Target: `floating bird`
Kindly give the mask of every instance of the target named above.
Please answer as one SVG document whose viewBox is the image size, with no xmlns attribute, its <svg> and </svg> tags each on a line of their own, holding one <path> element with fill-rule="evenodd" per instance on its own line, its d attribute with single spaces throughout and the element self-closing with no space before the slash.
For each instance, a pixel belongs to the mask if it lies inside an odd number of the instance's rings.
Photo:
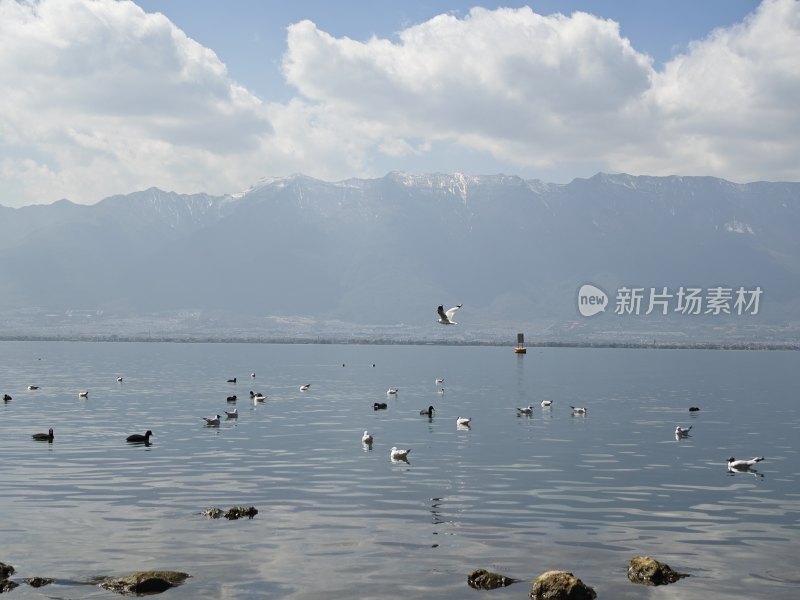
<svg viewBox="0 0 800 600">
<path fill-rule="evenodd" d="M 54 438 L 53 430 L 51 427 L 47 433 L 36 433 L 32 435 L 32 439 L 39 441 L 45 441 L 52 442 Z"/>
<path fill-rule="evenodd" d="M 412 449 L 400 449 L 393 446 L 390 451 L 390 459 L 393 461 L 400 461 L 407 462 L 408 455 Z"/>
<path fill-rule="evenodd" d="M 226 398 L 226 401 L 229 403 L 235 403 L 237 400 L 237 396 L 235 395 L 231 395 Z"/>
<path fill-rule="evenodd" d="M 693 406 L 689 408 L 689 412 L 696 412 L 700 411 L 700 408 L 695 406 Z"/>
<path fill-rule="evenodd" d="M 304 384 L 299 387 L 300 391 L 307 391 L 311 386 L 311 384 Z"/>
<path fill-rule="evenodd" d="M 438 378 L 436 379 L 435 380 L 435 384 L 439 385 L 444 383 L 444 379 L 442 378 Z"/>
<path fill-rule="evenodd" d="M 446 325 L 453 325 L 458 324 L 452 320 L 455 313 L 463 304 L 459 304 L 451 308 L 444 312 L 443 305 L 440 304 L 437 309 L 439 317 L 439 323 Z"/>
<path fill-rule="evenodd" d="M 683 428 L 685 427 L 676 426 L 675 432 L 675 436 L 678 437 L 687 437 L 689 436 L 689 432 L 692 428 L 691 424 L 689 427 Z"/>
<path fill-rule="evenodd" d="M 218 426 L 220 423 L 220 415 L 218 414 L 213 417 L 202 417 L 206 422 L 207 426 Z"/>
<path fill-rule="evenodd" d="M 541 407 L 544 408 L 548 408 L 552 406 L 553 401 L 548 399 L 545 399 L 541 401 Z"/>
<path fill-rule="evenodd" d="M 34 390 L 38 390 L 39 388 L 39 386 L 35 385 L 28 385 L 27 389 L 32 391 Z"/>
<path fill-rule="evenodd" d="M 730 457 L 727 461 L 728 470 L 748 470 L 757 463 L 764 460 L 766 457 L 756 457 L 752 459 L 748 460 L 737 460 L 733 457 Z"/>
<path fill-rule="evenodd" d="M 254 379 L 256 376 L 255 372 L 252 372 L 250 376 Z"/>
<path fill-rule="evenodd" d="M 235 377 L 231 378 L 230 377 L 227 381 L 228 383 L 232 383 L 236 384 L 237 382 L 237 378 Z"/>
<path fill-rule="evenodd" d="M 363 434 L 361 439 L 362 443 L 368 446 L 372 445 L 374 440 L 372 434 L 370 434 L 366 429 Z"/>
<path fill-rule="evenodd" d="M 12 398 L 9 394 L 5 393 L 3 397 L 4 402 L 8 402 L 8 401 L 12 400 Z"/>
<path fill-rule="evenodd" d="M 387 403 L 379 402 L 375 402 L 373 405 L 373 409 L 376 410 L 382 410 L 387 408 Z"/>
<path fill-rule="evenodd" d="M 79 391 L 79 395 L 78 393 L 79 398 L 88 398 L 88 391 Z"/>
<path fill-rule="evenodd" d="M 135 434 L 129 435 L 126 439 L 127 442 L 134 443 L 140 443 L 149 444 L 149 438 L 153 435 L 151 430 L 147 430 L 144 435 L 140 434 Z"/>
<path fill-rule="evenodd" d="M 526 407 L 520 407 L 516 408 L 517 414 L 519 416 L 531 416 L 533 413 L 533 407 L 530 405 Z"/>
<path fill-rule="evenodd" d="M 430 417 L 434 416 L 434 410 L 435 410 L 433 406 L 430 406 L 426 409 L 421 409 L 419 412 L 420 415 L 424 415 Z"/>
<path fill-rule="evenodd" d="M 445 389 L 444 388 L 440 388 L 437 393 L 443 395 L 445 393 Z"/>
<path fill-rule="evenodd" d="M 253 392 L 251 389 L 250 394 L 251 399 L 259 401 L 264 401 L 265 397 L 262 393 L 258 392 Z"/>
<path fill-rule="evenodd" d="M 584 407 L 578 407 L 570 406 L 571 409 L 573 414 L 584 415 L 586 414 L 588 409 Z"/>
<path fill-rule="evenodd" d="M 397 395 L 399 390 L 398 388 L 391 388 L 387 390 L 387 395 Z"/>
<path fill-rule="evenodd" d="M 230 419 L 238 418 L 238 411 L 235 407 L 232 411 L 225 411 L 227 418 Z"/>
<path fill-rule="evenodd" d="M 121 383 L 123 382 L 123 378 L 122 376 L 118 376 L 116 379 L 117 382 Z"/>
<path fill-rule="evenodd" d="M 457 425 L 460 426 L 470 426 L 471 421 L 471 417 L 459 417 L 461 416 L 457 417 Z"/>
</svg>

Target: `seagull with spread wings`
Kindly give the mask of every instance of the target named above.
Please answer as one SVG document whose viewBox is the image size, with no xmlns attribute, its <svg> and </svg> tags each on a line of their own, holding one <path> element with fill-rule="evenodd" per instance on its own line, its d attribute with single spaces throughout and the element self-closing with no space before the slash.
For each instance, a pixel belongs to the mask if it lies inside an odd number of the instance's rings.
<svg viewBox="0 0 800 600">
<path fill-rule="evenodd" d="M 440 304 L 437 309 L 439 317 L 439 323 L 446 325 L 453 325 L 457 324 L 453 319 L 455 313 L 460 307 L 461 309 L 462 304 L 459 304 L 451 308 L 446 311 L 443 309 L 443 305 Z"/>
</svg>

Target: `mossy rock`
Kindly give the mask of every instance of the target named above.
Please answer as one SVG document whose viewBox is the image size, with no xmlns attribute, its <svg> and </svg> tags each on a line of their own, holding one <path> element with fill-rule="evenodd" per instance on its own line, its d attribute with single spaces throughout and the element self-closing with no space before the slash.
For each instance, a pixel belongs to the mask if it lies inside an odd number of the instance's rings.
<svg viewBox="0 0 800 600">
<path fill-rule="evenodd" d="M 13 566 L 0 562 L 0 580 L 4 580 L 9 578 L 10 576 L 14 574 L 15 570 Z"/>
<path fill-rule="evenodd" d="M 689 575 L 676 572 L 669 567 L 669 565 L 660 562 L 648 556 L 637 556 L 630 560 L 627 574 L 630 581 L 640 584 L 658 586 L 673 583 Z"/>
<path fill-rule="evenodd" d="M 113 577 L 103 578 L 99 584 L 102 588 L 122 594 L 134 594 L 139 595 L 160 593 L 170 588 L 181 584 L 190 576 L 186 573 L 169 571 L 142 571 L 119 577 Z"/>
<path fill-rule="evenodd" d="M 24 582 L 30 586 L 36 588 L 42 587 L 53 583 L 55 581 L 51 578 L 37 577 L 24 578 Z"/>
<path fill-rule="evenodd" d="M 530 596 L 533 600 L 595 600 L 596 592 L 571 573 L 563 571 L 548 571 L 536 578 L 532 585 Z"/>
<path fill-rule="evenodd" d="M 468 584 L 473 588 L 478 589 L 489 590 L 510 585 L 517 582 L 519 580 L 482 569 L 477 569 L 468 575 Z"/>
<path fill-rule="evenodd" d="M 212 519 L 217 519 L 221 517 L 226 513 L 221 509 L 216 507 L 212 507 L 204 511 L 202 515 Z"/>
</svg>

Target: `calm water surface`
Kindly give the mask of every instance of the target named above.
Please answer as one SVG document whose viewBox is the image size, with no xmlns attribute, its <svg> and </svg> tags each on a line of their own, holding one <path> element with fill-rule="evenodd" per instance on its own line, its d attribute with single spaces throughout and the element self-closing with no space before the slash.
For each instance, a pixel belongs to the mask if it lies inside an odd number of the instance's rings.
<svg viewBox="0 0 800 600">
<path fill-rule="evenodd" d="M 56 578 L 56 584 L 36 590 L 23 584 L 12 593 L 15 598 L 117 598 L 113 593 L 79 583 L 94 577 L 154 568 L 188 571 L 193 577 L 165 598 L 456 598 L 484 594 L 466 586 L 467 573 L 484 567 L 525 581 L 490 593 L 494 599 L 527 598 L 532 578 L 549 569 L 571 570 L 603 598 L 797 598 L 800 590 L 800 478 L 798 463 L 800 354 L 791 352 L 588 349 L 532 349 L 521 358 L 509 348 L 410 346 L 0 342 L 0 391 L 14 398 L 0 405 L 0 560 L 16 566 L 15 580 L 35 575 Z M 649 554 L 692 576 L 668 587 L 641 587 L 626 581 L 628 559 Z M 260 512 L 253 520 L 209 520 L 198 513 L 211 506 L 224 508 L 253 504 Z M 728 474 L 724 460 L 766 455 L 756 473 Z M 126 435 L 154 431 L 150 447 L 125 444 Z M 409 464 L 389 461 L 390 447 L 411 447 Z M 237 394 L 238 420 L 224 420 L 230 394 Z M 55 429 L 54 443 L 32 441 L 31 433 Z M 676 425 L 693 426 L 690 437 L 677 441 L 672 433 Z M 359 443 L 365 428 L 376 437 L 371 451 Z M 220 427 L 206 427 L 202 416 L 223 414 Z M 514 407 L 534 404 L 533 417 L 518 417 Z M 470 429 L 457 429 L 456 416 L 473 418 Z M 250 389 L 268 395 L 264 404 L 250 401 Z M 589 407 L 586 416 L 572 416 L 570 405 Z M 429 404 L 436 408 L 432 420 L 418 414 Z M 387 402 L 387 410 L 373 411 L 373 402 Z M 553 399 L 552 409 L 538 406 L 544 398 Z"/>
</svg>

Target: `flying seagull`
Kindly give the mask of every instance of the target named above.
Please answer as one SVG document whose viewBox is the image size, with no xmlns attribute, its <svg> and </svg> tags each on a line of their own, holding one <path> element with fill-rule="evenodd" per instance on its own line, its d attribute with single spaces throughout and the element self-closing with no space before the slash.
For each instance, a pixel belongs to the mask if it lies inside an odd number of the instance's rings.
<svg viewBox="0 0 800 600">
<path fill-rule="evenodd" d="M 451 308 L 444 312 L 443 305 L 440 304 L 437 309 L 439 317 L 439 323 L 446 325 L 453 325 L 458 324 L 452 320 L 456 311 L 463 305 L 459 304 Z"/>
</svg>

